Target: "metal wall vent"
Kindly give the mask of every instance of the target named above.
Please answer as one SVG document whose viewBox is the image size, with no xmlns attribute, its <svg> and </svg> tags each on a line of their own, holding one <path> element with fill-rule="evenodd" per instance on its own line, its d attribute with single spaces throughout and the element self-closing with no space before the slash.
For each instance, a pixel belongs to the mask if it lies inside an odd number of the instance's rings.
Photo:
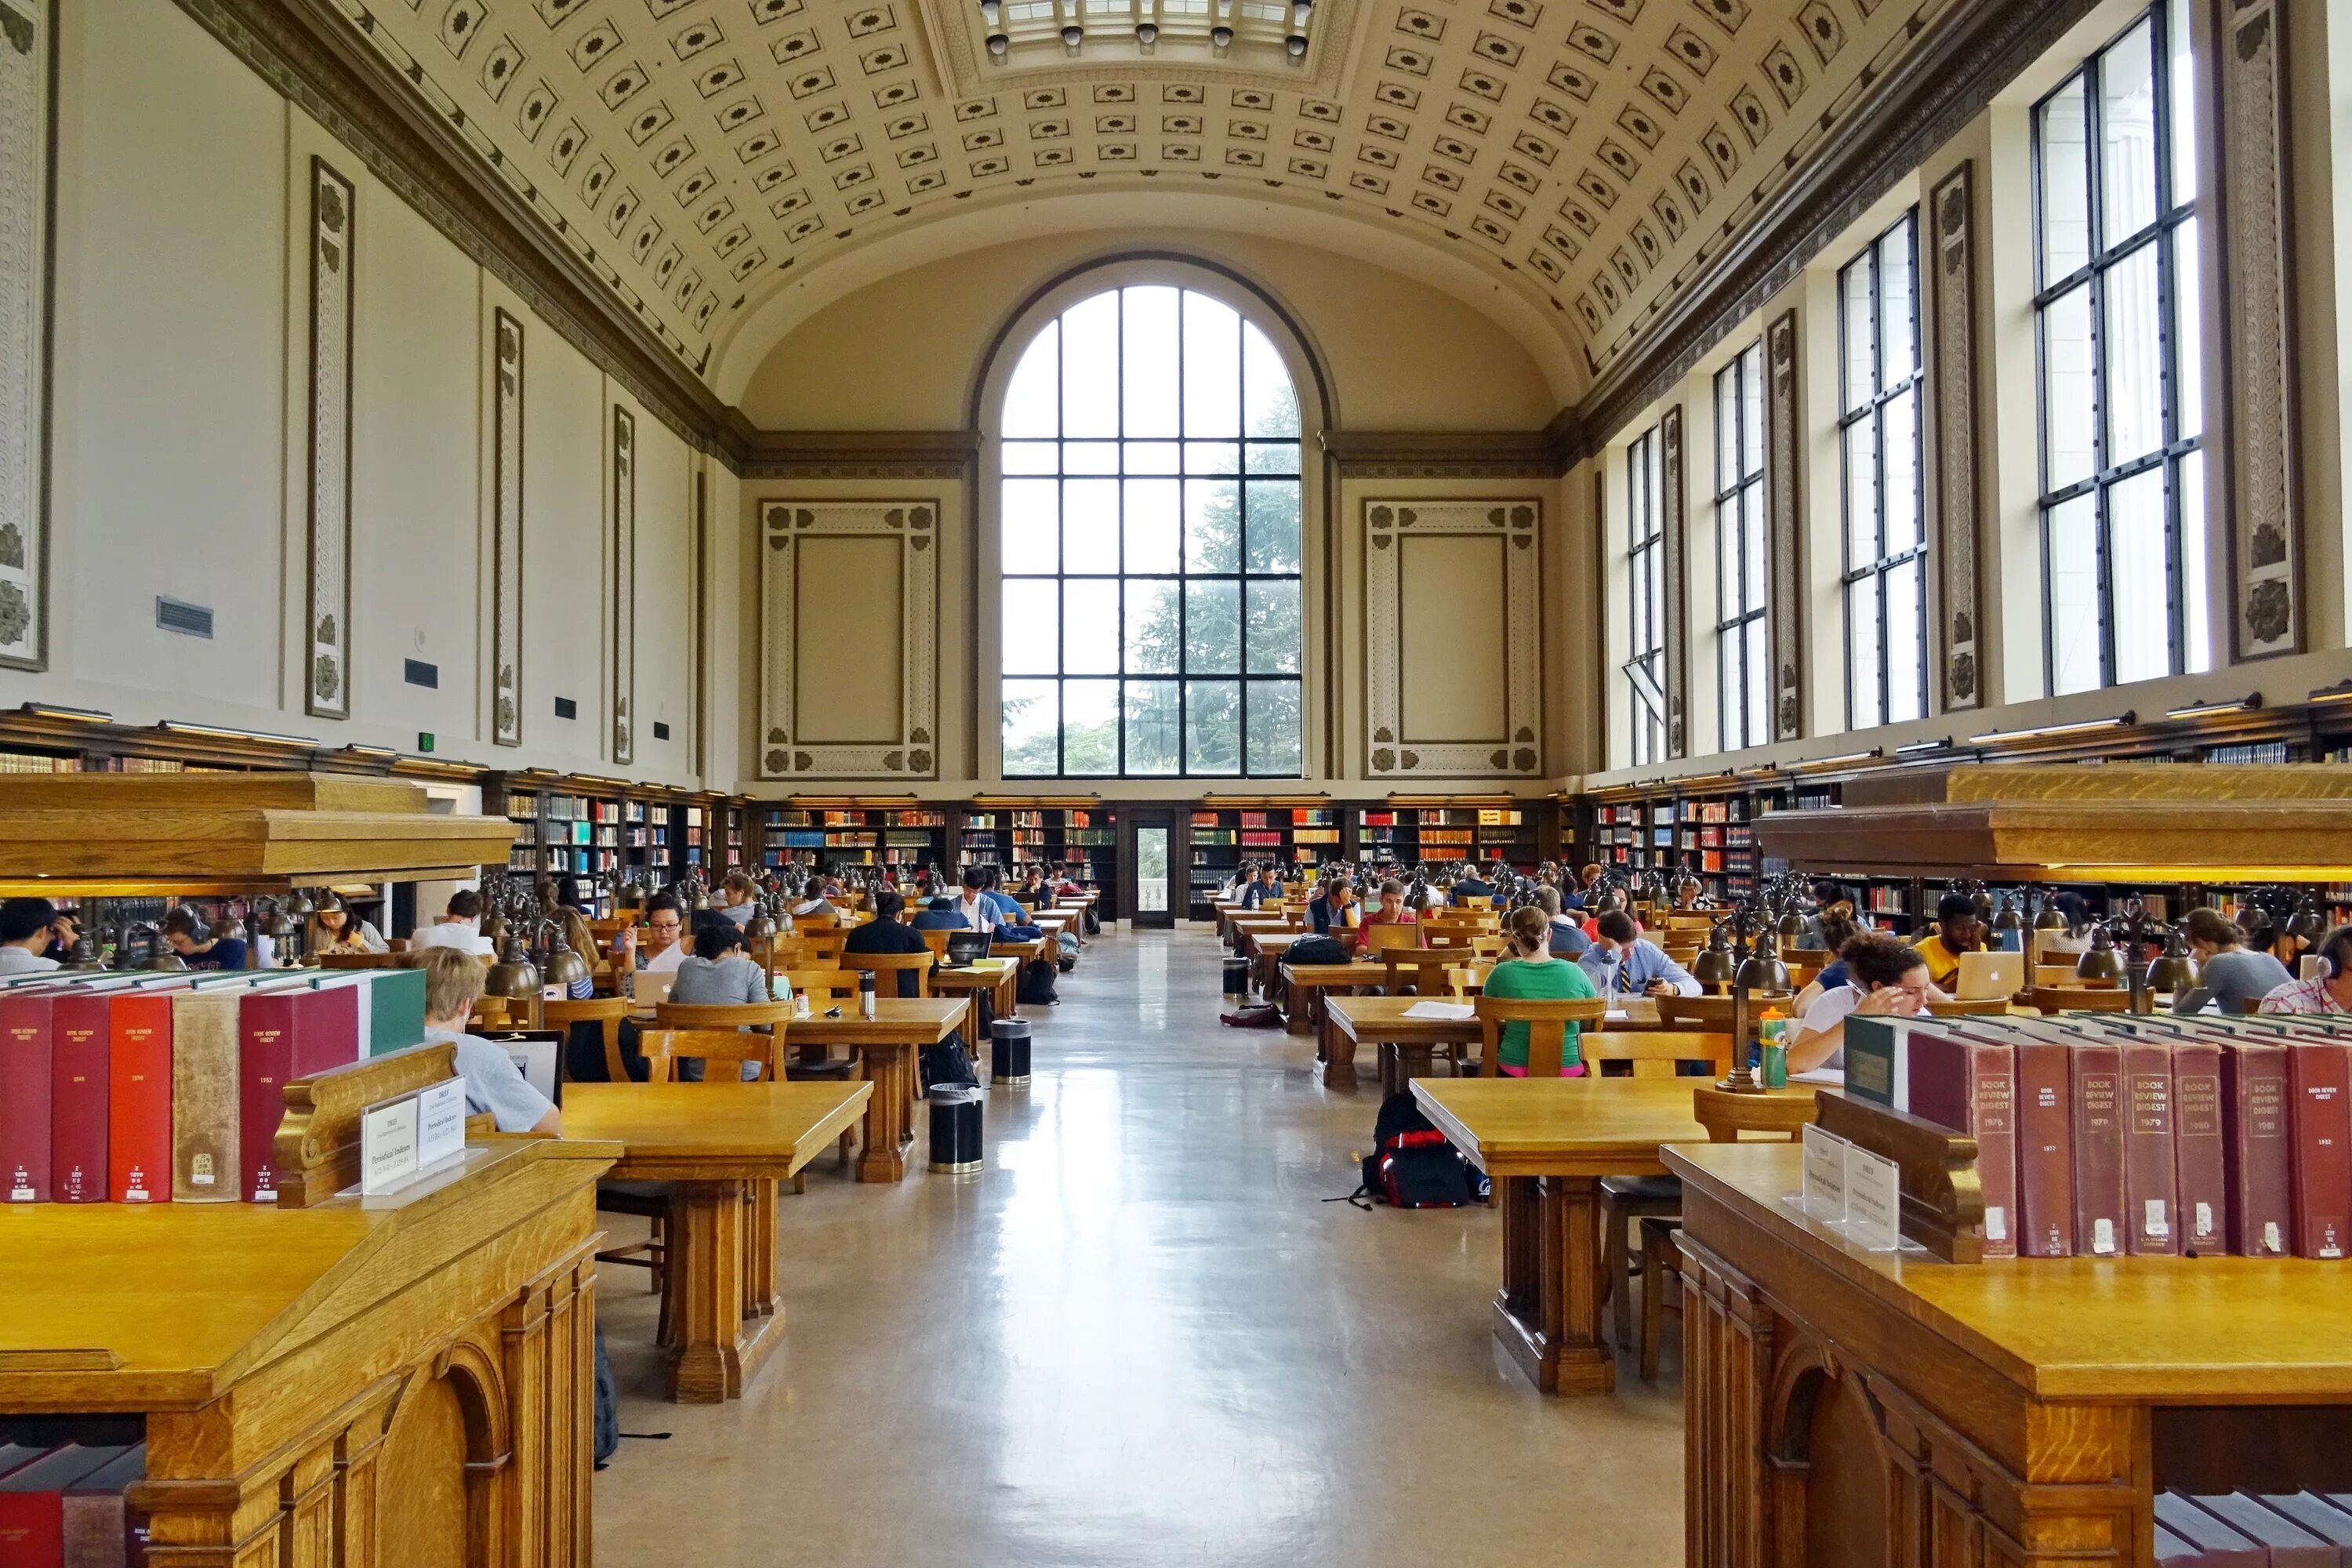
<svg viewBox="0 0 2352 1568">
<path fill-rule="evenodd" d="M 213 637 L 215 616 L 211 608 L 163 596 L 157 596 L 155 616 L 157 627 L 172 632 L 209 639 Z"/>
</svg>

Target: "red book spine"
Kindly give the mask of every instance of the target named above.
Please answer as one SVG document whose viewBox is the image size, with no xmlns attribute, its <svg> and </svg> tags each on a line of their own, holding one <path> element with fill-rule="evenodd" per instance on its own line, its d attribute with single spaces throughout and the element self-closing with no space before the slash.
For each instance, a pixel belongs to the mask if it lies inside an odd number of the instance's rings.
<svg viewBox="0 0 2352 1568">
<path fill-rule="evenodd" d="M 0 1492 L 0 1561 L 12 1568 L 62 1568 L 64 1553 L 63 1498 L 59 1491 Z"/>
<path fill-rule="evenodd" d="M 172 1002 L 168 994 L 118 994 L 110 998 L 108 1163 L 108 1195 L 116 1203 L 161 1203 L 172 1197 L 173 1121 Z"/>
<path fill-rule="evenodd" d="M 2183 1251 L 2199 1256 L 2219 1255 L 2227 1247 L 2229 1207 L 2225 1156 L 2224 1118 L 2220 1047 L 2210 1043 L 2181 1042 L 2172 1047 L 2174 1156 L 2178 1183 L 2178 1226 Z"/>
<path fill-rule="evenodd" d="M 2236 1256 L 2282 1257 L 2292 1251 L 2292 1161 L 2285 1048 L 2273 1043 L 2230 1042 L 2222 1049 L 2224 1157 L 2228 1185 L 2230 1251 Z"/>
<path fill-rule="evenodd" d="M 1985 1204 L 1982 1255 L 1989 1259 L 2017 1257 L 2017 1134 L 2014 1054 L 2009 1044 L 1977 1041 L 1935 1030 L 1913 1029 L 1908 1041 L 1909 1101 L 1912 1112 L 1939 1125 L 1973 1135 L 1978 1144 L 1978 1170 Z"/>
<path fill-rule="evenodd" d="M 52 1098 L 53 1067 L 51 1022 L 54 996 L 10 994 L 0 998 L 0 1201 L 15 1203 L 49 1201 L 52 1161 Z"/>
<path fill-rule="evenodd" d="M 57 997 L 52 1015 L 52 1197 L 59 1203 L 90 1203 L 106 1201 L 109 1056 L 108 998 L 102 994 L 66 994 Z"/>
<path fill-rule="evenodd" d="M 2123 1086 L 2119 1047 L 2111 1044 L 2090 1043 L 2071 1045 L 2074 1206 L 2078 1254 L 2085 1256 L 2116 1256 L 2124 1253 L 2127 1231 L 2125 1221 Z"/>
<path fill-rule="evenodd" d="M 2167 1044 L 2135 1040 L 2120 1047 L 2125 1100 L 2125 1153 L 2126 1247 L 2134 1255 L 2178 1255 L 2181 1247 L 2176 1218 L 2178 1186 L 2176 1173 L 2172 1067 Z"/>
<path fill-rule="evenodd" d="M 361 1059 L 357 1014 L 358 990 L 352 984 L 293 993 L 296 1025 L 292 1067 L 294 1079 L 309 1079 Z"/>
<path fill-rule="evenodd" d="M 2344 1044 L 2296 1040 L 2287 1047 L 2293 1147 L 2292 1203 L 2296 1256 L 2334 1260 L 2345 1257 L 2347 1237 L 2352 1237 L 2352 1058 Z"/>
<path fill-rule="evenodd" d="M 2021 1254 L 2030 1257 L 2069 1257 L 2074 1251 L 2071 1067 L 2069 1047 L 2056 1042 L 2021 1040 L 2014 1046 Z"/>
<path fill-rule="evenodd" d="M 294 1063 L 296 1020 L 293 992 L 254 993 L 241 997 L 239 1011 L 239 1140 L 244 1174 L 243 1199 L 254 1202 L 275 1202 L 277 1196 L 273 1159 L 276 1134 L 285 1114 L 284 1086 L 295 1079 Z"/>
</svg>

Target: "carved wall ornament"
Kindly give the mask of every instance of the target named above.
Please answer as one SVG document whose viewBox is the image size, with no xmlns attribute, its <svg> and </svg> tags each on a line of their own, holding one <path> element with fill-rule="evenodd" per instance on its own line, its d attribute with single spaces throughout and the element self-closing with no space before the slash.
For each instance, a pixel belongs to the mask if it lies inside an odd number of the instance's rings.
<svg viewBox="0 0 2352 1568">
<path fill-rule="evenodd" d="M 1670 759 L 1688 755 L 1686 725 L 1689 660 L 1686 569 L 1687 547 L 1687 511 L 1684 452 L 1684 416 L 1680 404 L 1664 409 L 1660 425 L 1660 499 L 1662 571 L 1664 600 L 1662 617 L 1666 753 Z"/>
<path fill-rule="evenodd" d="M 635 421 L 628 410 L 616 404 L 613 406 L 611 464 L 614 571 L 611 688 L 614 695 L 611 728 L 612 757 L 616 763 L 633 762 L 634 637 L 636 525 Z"/>
<path fill-rule="evenodd" d="M 1768 638 L 1774 685 L 1772 707 L 1773 740 L 1781 742 L 1801 736 L 1803 718 L 1801 625 L 1801 531 L 1799 444 L 1801 416 L 1798 404 L 1798 321 L 1793 308 L 1771 322 L 1766 332 L 1767 382 L 1765 404 L 1767 605 Z"/>
<path fill-rule="evenodd" d="M 493 579 L 492 741 L 498 745 L 513 746 L 522 743 L 520 678 L 523 664 L 523 411 L 524 338 L 522 323 L 502 308 L 493 310 L 491 425 L 490 437 Z"/>
<path fill-rule="evenodd" d="M 341 719 L 352 717 L 347 680 L 351 604 L 352 355 L 355 251 L 354 184 L 320 157 L 310 163 L 308 360 L 308 623 L 310 632 L 306 659 L 306 711 L 316 716 Z"/>
<path fill-rule="evenodd" d="M 1540 768 L 1539 745 L 1516 745 L 1516 736 L 1533 741 L 1538 732 L 1540 702 L 1538 555 L 1534 547 L 1540 519 L 1540 501 L 1435 500 L 1366 501 L 1363 514 L 1369 542 L 1365 588 L 1368 667 L 1367 730 L 1375 744 L 1367 760 L 1373 778 L 1409 771 L 1429 775 L 1474 776 L 1493 773 L 1533 774 Z M 1507 692 L 1503 731 L 1490 738 L 1468 742 L 1416 740 L 1406 729 L 1402 684 L 1402 551 L 1385 549 L 1391 527 L 1413 530 L 1415 538 L 1467 534 L 1490 536 L 1499 528 L 1510 546 L 1504 551 L 1503 605 Z"/>
<path fill-rule="evenodd" d="M 1937 472 L 1935 550 L 1941 589 L 1943 699 L 1947 710 L 1980 706 L 1976 639 L 1981 591 L 1979 556 L 1979 441 L 1976 416 L 1977 355 L 1973 299 L 1977 262 L 1973 239 L 1970 163 L 1963 163 L 1936 186 L 1931 198 L 1933 386 Z"/>
</svg>

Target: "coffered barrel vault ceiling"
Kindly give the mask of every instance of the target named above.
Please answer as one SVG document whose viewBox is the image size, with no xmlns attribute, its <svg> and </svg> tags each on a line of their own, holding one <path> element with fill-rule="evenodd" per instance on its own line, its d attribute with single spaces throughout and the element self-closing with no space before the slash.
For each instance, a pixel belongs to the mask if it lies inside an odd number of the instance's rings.
<svg viewBox="0 0 2352 1568">
<path fill-rule="evenodd" d="M 1024 10 L 1007 55 L 992 58 L 976 0 L 331 0 L 344 18 L 686 367 L 708 377 L 717 351 L 779 290 L 949 214 L 1087 188 L 1146 192 L 1213 181 L 1264 205 L 1339 214 L 1463 259 L 1550 321 L 1586 377 L 1604 373 L 1740 233 L 1743 223 L 1838 137 L 1880 81 L 1960 0 L 1319 0 L 1288 24 L 1250 13 L 1222 53 L 1178 5 L 1232 10 L 1250 0 L 1049 0 L 1086 34 L 1074 54 Z M 1308 40 L 1295 64 L 1265 36 L 1288 27 Z M 1135 29 L 1164 10 L 1167 23 L 1147 48 Z"/>
</svg>

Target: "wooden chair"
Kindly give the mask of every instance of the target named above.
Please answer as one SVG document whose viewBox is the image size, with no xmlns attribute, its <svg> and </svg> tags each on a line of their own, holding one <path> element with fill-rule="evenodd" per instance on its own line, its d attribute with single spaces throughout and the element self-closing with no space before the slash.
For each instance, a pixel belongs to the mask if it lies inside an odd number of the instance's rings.
<svg viewBox="0 0 2352 1568">
<path fill-rule="evenodd" d="M 1359 953 L 1368 957 L 1391 951 L 1417 949 L 1423 945 L 1423 932 L 1420 924 L 1383 923 L 1363 927 L 1360 931 Z"/>
<path fill-rule="evenodd" d="M 928 948 L 922 953 L 867 953 L 844 952 L 839 957 L 839 968 L 875 973 L 877 995 L 894 996 L 901 993 L 896 983 L 885 986 L 882 977 L 886 974 L 895 975 L 910 973 L 916 976 L 916 996 L 929 997 L 929 973 L 935 961 Z"/>
<path fill-rule="evenodd" d="M 1711 1142 L 1740 1142 L 1742 1133 L 1763 1133 L 1763 1141 L 1798 1141 L 1802 1128 L 1817 1119 L 1818 1097 L 1811 1093 L 1743 1094 L 1723 1090 L 1708 1083 L 1701 1083 L 1694 1090 L 1694 1117 L 1706 1131 Z"/>
<path fill-rule="evenodd" d="M 609 1082 L 625 1083 L 631 1081 L 622 1050 L 621 1026 L 634 1005 L 627 997 L 613 996 L 583 1001 L 543 1002 L 542 1012 L 547 1028 L 567 1032 L 574 1023 L 592 1023 L 600 1026 Z M 560 1069 L 568 1060 L 568 1048 L 559 1056 Z"/>
<path fill-rule="evenodd" d="M 1431 948 L 1448 947 L 1467 949 L 1482 932 L 1475 926 L 1456 922 L 1424 922 L 1423 928 L 1424 945 Z"/>
<path fill-rule="evenodd" d="M 837 1002 L 854 1003 L 858 988 L 858 977 L 855 972 L 838 969 L 823 969 L 811 967 L 781 972 L 780 976 L 787 981 L 795 994 L 807 994 L 818 1011 Z"/>
<path fill-rule="evenodd" d="M 2074 963 L 2033 964 L 2030 987 L 2087 988 L 2104 988 L 2104 983 L 2084 982 L 2078 974 Z"/>
<path fill-rule="evenodd" d="M 1479 933 L 1472 936 L 1468 944 L 1471 952 L 1479 959 L 1491 962 L 1499 960 L 1505 955 L 1508 940 L 1500 934 Z"/>
<path fill-rule="evenodd" d="M 1553 1000 L 1491 997 L 1481 994 L 1475 1002 L 1481 1036 L 1482 1060 L 1487 1072 L 1499 1072 L 1498 1045 L 1503 1024 L 1524 1021 L 1528 1026 L 1527 1076 L 1531 1079 L 1559 1077 L 1565 1057 L 1567 1023 L 1599 1024 L 1607 1006 L 1604 998 L 1586 997 Z M 1459 1075 L 1459 1047 L 1449 1047 Z"/>
<path fill-rule="evenodd" d="M 1729 996 L 1667 996 L 1655 999 L 1661 1026 L 1671 1029 L 1693 1029 L 1727 1033 L 1731 1026 L 1735 999 Z M 1792 998 L 1789 994 L 1749 994 L 1749 1028 L 1753 1031 L 1766 1008 L 1777 1006 L 1784 1013 L 1790 1012 Z"/>
<path fill-rule="evenodd" d="M 1580 1038 L 1580 1050 L 1596 1077 L 1675 1078 L 1682 1063 L 1704 1063 L 1711 1074 L 1719 1077 L 1731 1069 L 1734 1055 L 1729 1034 L 1683 1030 L 1637 1030 L 1586 1031 Z M 1608 1071 L 1610 1063 L 1624 1063 L 1627 1069 L 1623 1074 Z"/>
<path fill-rule="evenodd" d="M 1695 934 L 1702 942 L 1719 917 L 1703 913 L 1679 912 L 1670 914 L 1666 917 L 1664 929 L 1668 935 L 1682 933 Z"/>
<path fill-rule="evenodd" d="M 642 1032 L 639 1046 L 649 1066 L 651 1082 L 665 1083 L 683 1081 L 675 1073 L 679 1061 L 698 1058 L 706 1063 L 704 1085 L 722 1085 L 742 1082 L 739 1072 L 726 1073 L 709 1070 L 714 1064 L 752 1062 L 760 1067 L 759 1081 L 775 1081 L 780 1036 L 730 1028 L 663 1027 Z"/>
<path fill-rule="evenodd" d="M 794 966 L 839 966 L 838 962 L 846 941 L 847 930 L 835 926 L 827 926 L 813 931 L 800 931 L 790 940 L 798 943 L 799 951 L 797 957 L 803 962 Z"/>
<path fill-rule="evenodd" d="M 1384 973 L 1383 993 L 1393 997 L 1408 994 L 1428 997 L 1459 995 L 1449 972 L 1462 967 L 1469 955 L 1466 949 L 1415 948 L 1391 948 L 1381 954 Z"/>
<path fill-rule="evenodd" d="M 516 1016 L 528 1009 L 520 1009 L 507 998 L 486 996 L 476 999 L 472 1005 L 471 1018 L 472 1024 L 494 1029 L 520 1026 Z"/>
<path fill-rule="evenodd" d="M 2116 987 L 2090 987 L 2079 985 L 2063 987 L 2036 984 L 2029 994 L 2029 1004 L 2045 1016 L 2067 1011 L 2079 1012 L 2121 1013 L 2129 1011 L 2130 996 L 2128 991 Z"/>
<path fill-rule="evenodd" d="M 1643 1308 L 1638 1352 L 1639 1377 L 1645 1383 L 1654 1383 L 1658 1374 L 1660 1352 L 1664 1338 L 1665 1314 L 1670 1310 L 1681 1315 L 1681 1280 L 1675 1233 L 1680 1228 L 1680 1219 L 1644 1215 L 1638 1221 L 1640 1237 L 1639 1267 L 1643 1286 Z"/>
</svg>

